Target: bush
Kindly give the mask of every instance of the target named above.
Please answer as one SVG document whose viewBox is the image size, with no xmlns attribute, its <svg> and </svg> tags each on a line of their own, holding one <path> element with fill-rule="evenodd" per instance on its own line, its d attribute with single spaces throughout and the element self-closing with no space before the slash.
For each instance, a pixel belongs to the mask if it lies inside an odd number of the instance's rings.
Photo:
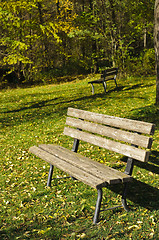
<svg viewBox="0 0 159 240">
<path fill-rule="evenodd" d="M 152 49 L 147 49 L 138 57 L 131 58 L 130 56 L 127 58 L 126 63 L 126 69 L 123 70 L 126 71 L 126 75 L 140 76 L 145 75 L 143 76 L 154 75 L 155 73 L 155 54 L 154 49 L 150 48 Z"/>
</svg>

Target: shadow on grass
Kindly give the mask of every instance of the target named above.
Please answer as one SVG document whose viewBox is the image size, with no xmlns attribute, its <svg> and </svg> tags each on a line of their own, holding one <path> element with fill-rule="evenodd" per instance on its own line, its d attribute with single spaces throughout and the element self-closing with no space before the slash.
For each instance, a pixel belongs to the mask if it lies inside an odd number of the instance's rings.
<svg viewBox="0 0 159 240">
<path fill-rule="evenodd" d="M 149 161 L 157 165 L 159 165 L 159 151 L 151 151 L 151 155 Z M 159 171 L 158 169 L 158 173 L 159 175 Z"/>
<path fill-rule="evenodd" d="M 113 89 L 108 90 L 107 92 L 109 93 L 115 91 L 115 90 L 120 91 L 124 89 L 125 90 L 133 90 L 138 88 L 142 88 L 149 87 L 153 86 L 155 84 L 149 84 L 145 85 L 141 84 L 136 84 L 131 86 L 127 85 L 123 86 L 119 86 Z"/>
<path fill-rule="evenodd" d="M 157 129 L 159 128 L 159 106 L 151 105 L 150 105 L 140 108 L 133 109 L 130 113 L 130 116 L 129 117 L 133 119 L 136 119 L 141 121 L 150 122 L 155 124 Z"/>
<path fill-rule="evenodd" d="M 0 230 L 0 239 L 3 240 L 9 240 L 22 239 L 26 240 L 33 239 L 48 239 L 59 240 L 61 235 L 60 227 L 59 225 L 59 230 L 55 229 L 55 225 L 56 226 L 58 225 L 52 220 L 48 220 L 45 224 L 47 229 L 48 224 L 49 225 L 53 226 L 53 227 L 47 236 L 46 237 L 46 233 L 40 234 L 37 232 L 42 230 L 40 229 L 44 229 L 44 224 L 39 224 L 38 222 L 34 222 L 28 226 L 27 226 L 24 224 L 23 224 L 17 228 L 11 227 L 7 230 Z"/>
<path fill-rule="evenodd" d="M 159 174 L 159 152 L 157 151 L 151 151 L 151 156 L 150 154 L 149 162 L 145 162 L 135 161 L 135 165 L 148 171 L 156 174 Z M 124 156 L 121 160 L 120 158 L 121 161 L 126 162 L 127 162 L 127 157 Z M 150 164 L 151 163 L 153 164 Z"/>
<path fill-rule="evenodd" d="M 132 180 L 134 181 L 129 183 L 129 187 L 127 195 L 127 199 L 131 200 L 132 202 L 149 210 L 158 210 L 159 206 L 159 189 L 150 185 L 135 179 Z M 150 159 L 151 164 L 147 163 L 143 163 L 138 161 L 135 161 L 135 165 L 146 170 L 150 173 L 152 173 L 152 176 L 149 177 L 150 182 L 153 181 L 153 173 L 155 174 L 159 174 L 159 152 L 157 151 L 152 151 Z M 121 194 L 122 192 L 122 187 L 119 185 L 113 185 L 107 188 L 118 194 Z M 127 158 L 125 157 L 124 156 L 121 160 L 125 162 L 126 162 Z"/>
<path fill-rule="evenodd" d="M 56 103 L 48 104 L 50 102 L 55 101 L 61 98 L 55 98 L 44 101 L 42 101 L 31 103 L 29 103 L 33 105 L 29 106 L 28 106 L 13 110 L 2 112 L 5 113 L 10 113 L 19 112 L 25 110 L 39 108 L 55 105 L 60 105 L 69 103 L 74 102 L 80 102 L 84 100 L 85 104 L 86 102 L 86 100 L 91 99 L 91 100 L 94 99 L 101 97 L 99 98 L 106 98 L 109 94 L 113 92 L 117 92 L 121 91 L 126 87 L 124 86 L 119 86 L 119 87 L 109 90 L 106 94 L 104 93 L 97 93 L 93 95 L 80 97 L 81 98 L 71 99 L 67 101 L 61 101 Z M 127 90 L 129 90 L 141 87 L 142 85 L 140 84 L 136 84 L 138 85 L 135 85 L 126 89 Z M 146 86 L 150 86 L 152 85 L 148 85 Z M 141 98 L 140 96 L 137 98 Z M 79 104 L 80 106 L 82 105 L 80 104 Z M 145 88 L 145 85 L 144 86 Z"/>
<path fill-rule="evenodd" d="M 48 225 L 51 226 L 47 233 L 40 234 L 36 233 L 38 228 L 39 230 L 44 228 L 44 224 L 39 224 L 34 222 L 33 224 L 27 227 L 25 226 L 24 228 L 23 226 L 16 228 L 11 228 L 7 231 L 4 230 L 0 231 L 0 239 L 3 240 L 14 240 L 18 239 L 23 240 L 37 239 L 42 240 L 53 240 L 72 239 L 77 239 L 75 236 L 76 235 L 80 235 L 80 233 L 86 232 L 87 234 L 88 230 L 88 229 L 95 228 L 95 225 L 92 225 L 91 219 L 89 226 L 84 223 L 84 221 L 82 225 L 85 227 L 75 226 L 78 228 L 75 230 L 72 229 L 72 230 L 67 227 L 61 226 L 60 223 L 58 223 L 52 220 L 49 220 L 45 223 L 46 229 Z M 93 232 L 93 238 L 98 239 L 98 234 L 96 233 L 94 234 Z M 87 238 L 85 235 L 84 239 L 87 240 L 91 239 L 90 238 L 89 235 Z M 78 239 L 81 239 L 81 238 L 78 237 Z M 74 234 L 74 235 L 72 234 L 73 232 Z M 58 226 L 58 231 L 57 229 Z M 92 231 L 91 234 L 92 236 Z"/>
<path fill-rule="evenodd" d="M 97 93 L 93 95 L 77 97 L 78 98 L 71 98 L 71 93 L 69 97 L 72 99 L 63 99 L 61 96 L 54 98 L 46 100 L 30 102 L 20 108 L 2 112 L 5 114 L 22 112 L 21 115 L 23 115 L 21 120 L 18 115 L 14 115 L 14 118 L 4 117 L 1 118 L 2 127 L 14 125 L 18 125 L 21 122 L 29 121 L 30 120 L 34 121 L 35 117 L 36 119 L 38 113 L 38 119 L 56 114 L 60 117 L 66 114 L 68 106 L 69 107 L 73 107 L 88 110 L 90 110 L 91 106 L 94 106 L 94 100 L 96 103 L 96 99 L 100 98 L 99 104 L 101 100 L 106 101 L 104 100 L 111 96 L 108 96 L 113 92 L 117 92 L 115 93 L 125 90 L 129 90 L 144 87 L 149 87 L 152 85 L 147 85 L 137 84 L 130 87 L 127 85 L 112 89 L 108 90 L 107 94 L 103 93 Z M 145 108 L 137 109 L 133 110 L 130 115 L 129 118 L 154 122 L 157 113 L 157 109 L 153 106 L 149 106 Z M 159 120 L 156 120 L 156 124 L 159 124 Z M 141 96 L 136 96 L 136 98 L 141 98 Z M 48 108 L 48 107 L 51 107 L 50 112 Z M 39 114 L 38 110 L 41 110 L 40 114 Z M 31 110 L 28 113 L 27 110 Z M 27 94 L 30 95 L 35 95 L 33 94 Z M 144 113 L 146 115 L 143 117 Z M 40 99 L 40 94 L 39 97 Z"/>
<path fill-rule="evenodd" d="M 87 100 L 91 100 L 91 103 L 93 99 L 100 98 L 105 98 L 108 96 L 104 93 L 98 93 L 93 95 L 87 96 L 85 96 L 73 99 L 55 102 L 53 101 L 60 100 L 61 97 L 57 98 L 49 99 L 50 100 L 41 101 L 37 102 L 37 100 L 34 102 L 29 102 L 30 106 L 26 106 L 22 107 L 21 108 L 7 111 L 2 112 L 5 113 L 14 113 L 30 109 L 35 109 L 39 108 L 39 109 L 44 107 L 53 106 L 59 105 L 62 106 L 62 104 L 74 103 L 79 102 L 79 106 L 81 107 L 81 101 L 84 101 L 85 105 L 84 103 L 85 106 L 87 102 Z M 119 87 L 114 89 L 113 89 L 107 92 L 107 94 L 111 94 L 109 93 L 116 91 L 120 91 L 125 87 Z M 63 115 L 63 112 L 61 112 L 61 115 Z M 66 108 L 67 110 L 67 105 Z M 28 105 L 28 103 L 26 104 Z M 53 103 L 50 103 L 51 102 Z"/>
<path fill-rule="evenodd" d="M 23 240 L 32 239 L 52 239 L 56 240 L 60 239 L 64 239 L 63 237 L 67 235 L 67 239 L 72 237 L 71 234 L 72 232 L 67 225 L 61 226 L 60 220 L 55 221 L 54 219 L 49 219 L 42 223 L 40 223 L 35 218 L 31 224 L 26 222 L 22 223 L 17 227 L 11 227 L 7 230 L 0 230 L 0 240 L 4 240 L 25 239 Z M 133 204 L 137 207 L 140 206 L 147 209 L 151 211 L 158 210 L 159 202 L 159 189 L 158 189 L 140 181 L 134 179 L 134 181 L 129 184 L 129 188 L 127 196 L 127 199 L 131 201 L 132 203 L 130 207 L 130 211 L 134 210 Z M 85 218 L 81 219 L 80 218 L 81 226 L 85 226 L 85 229 L 82 229 L 82 232 L 88 231 L 88 230 L 92 225 L 92 221 L 90 218 L 90 223 L 85 223 Z M 112 191 L 118 194 L 121 193 L 121 185 L 115 185 L 108 188 Z M 74 222 L 79 218 L 76 215 L 76 218 L 69 218 L 67 221 L 74 224 L 75 223 L 77 228 L 78 223 Z M 119 208 L 114 210 L 110 210 L 109 216 L 112 215 L 117 211 L 124 211 Z M 105 218 L 102 213 L 100 218 L 105 221 Z M 42 233 L 43 229 L 45 232 L 45 229 L 48 229 L 48 232 Z M 107 204 L 107 195 L 104 203 Z M 39 193 L 36 197 L 42 196 Z M 108 206 L 111 207 L 113 206 Z"/>
<path fill-rule="evenodd" d="M 45 107 L 50 105 L 54 105 L 52 104 L 47 104 L 50 102 L 55 101 L 59 98 L 52 98 L 54 99 L 43 101 L 39 101 L 37 104 L 37 102 L 32 104 L 32 105 L 28 107 L 28 106 L 17 109 L 12 110 L 8 111 L 3 112 L 5 113 L 14 113 L 30 109 L 33 109 Z"/>
<path fill-rule="evenodd" d="M 132 203 L 132 211 L 133 209 L 133 203 L 136 205 L 143 207 L 151 211 L 156 210 L 158 210 L 159 202 L 159 189 L 151 186 L 138 180 L 134 179 L 132 180 L 134 181 L 129 183 L 129 187 L 127 193 L 127 200 L 130 200 Z M 113 185 L 107 188 L 117 194 L 120 194 L 121 196 L 122 190 L 121 186 Z M 111 207 L 113 206 L 108 206 Z M 131 206 L 130 209 L 131 211 Z"/>
<path fill-rule="evenodd" d="M 136 204 L 145 208 L 152 211 L 153 210 L 158 210 L 159 202 L 159 189 L 151 186 L 138 180 L 135 180 L 135 178 L 131 184 L 130 182 L 130 187 L 128 191 L 128 196 L 127 198 Z"/>
</svg>

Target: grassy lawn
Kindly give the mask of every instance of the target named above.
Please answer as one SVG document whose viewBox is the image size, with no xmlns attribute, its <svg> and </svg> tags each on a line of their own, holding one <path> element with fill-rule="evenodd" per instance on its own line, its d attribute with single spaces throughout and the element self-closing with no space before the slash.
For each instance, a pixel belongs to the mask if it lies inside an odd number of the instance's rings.
<svg viewBox="0 0 159 240">
<path fill-rule="evenodd" d="M 122 79 L 118 80 L 119 88 L 115 89 L 114 83 L 108 82 L 108 94 L 104 94 L 102 86 L 95 85 L 95 95 L 91 95 L 91 87 L 88 83 L 88 78 L 58 85 L 49 85 L 24 89 L 4 90 L 0 92 L 0 106 L 1 110 L 0 121 L 0 167 L 1 171 L 0 178 L 0 239 L 54 239 L 98 239 L 102 240 L 106 239 L 110 239 L 114 240 L 119 239 L 159 239 L 159 120 L 159 110 L 155 106 L 155 77 L 144 77 L 142 78 L 136 78 Z M 62 134 L 65 123 L 67 108 L 72 107 L 112 115 L 151 122 L 156 124 L 156 130 L 150 159 L 149 163 L 137 164 L 134 169 L 134 175 L 135 181 L 131 184 L 131 188 L 128 194 L 128 203 L 131 207 L 131 211 L 127 213 L 122 208 L 119 209 L 101 212 L 101 220 L 99 224 L 95 226 L 92 223 L 97 194 L 95 190 L 79 182 L 70 179 L 58 181 L 53 181 L 52 188 L 46 187 L 47 175 L 50 167 L 47 163 L 28 152 L 29 147 L 41 143 L 55 143 L 71 149 L 72 145 L 72 139 Z M 94 159 L 108 165 L 124 171 L 125 162 L 120 160 L 120 155 L 95 147 L 92 148 L 89 144 L 81 143 L 78 151 L 86 156 L 90 156 Z M 120 203 L 120 189 L 117 188 L 113 189 L 104 189 L 104 205 L 110 207 Z M 55 168 L 54 174 L 60 176 L 66 174 Z"/>
</svg>

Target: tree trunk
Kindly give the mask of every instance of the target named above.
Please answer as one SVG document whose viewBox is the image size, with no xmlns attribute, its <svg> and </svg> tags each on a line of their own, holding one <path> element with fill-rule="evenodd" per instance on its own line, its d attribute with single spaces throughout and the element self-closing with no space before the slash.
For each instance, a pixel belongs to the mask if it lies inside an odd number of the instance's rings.
<svg viewBox="0 0 159 240">
<path fill-rule="evenodd" d="M 156 0 L 155 3 L 154 16 L 155 20 L 154 37 L 155 48 L 156 64 L 156 105 L 159 105 L 159 0 Z"/>
<path fill-rule="evenodd" d="M 112 56 L 112 66 L 115 67 L 115 61 L 116 45 L 116 28 L 117 30 L 116 24 L 116 20 L 115 9 L 115 5 L 114 0 L 109 0 L 110 4 L 111 18 L 112 18 L 111 20 L 112 24 L 111 29 L 112 27 L 111 32 L 111 38 L 112 44 L 111 42 L 112 48 L 111 52 Z"/>
<path fill-rule="evenodd" d="M 145 26 L 144 33 L 144 48 L 148 47 L 147 46 L 147 30 Z"/>
</svg>

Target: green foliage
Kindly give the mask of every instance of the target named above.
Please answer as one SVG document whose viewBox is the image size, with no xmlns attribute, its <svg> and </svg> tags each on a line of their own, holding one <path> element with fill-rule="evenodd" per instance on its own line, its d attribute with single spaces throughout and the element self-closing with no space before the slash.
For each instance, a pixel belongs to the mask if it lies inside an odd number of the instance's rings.
<svg viewBox="0 0 159 240">
<path fill-rule="evenodd" d="M 159 109 L 154 105 L 155 101 L 155 78 L 149 77 L 118 79 L 118 89 L 115 89 L 113 81 L 108 83 L 108 91 L 106 95 L 103 91 L 103 87 L 99 85 L 95 86 L 96 90 L 96 95 L 91 95 L 91 87 L 88 83 L 89 80 L 95 80 L 98 76 L 90 77 L 83 80 L 77 79 L 73 82 L 57 85 L 48 85 L 32 88 L 9 90 L 4 90 L 0 92 L 0 105 L 1 109 L 0 122 L 0 167 L 1 171 L 0 178 L 0 239 L 5 240 L 28 239 L 67 239 L 87 239 L 110 240 L 114 239 L 118 240 L 137 239 L 158 239 L 159 211 L 159 188 L 158 184 L 159 180 Z M 66 118 L 67 107 L 73 107 L 105 114 L 151 122 L 156 124 L 156 130 L 149 163 L 143 164 L 137 164 L 134 169 L 134 180 L 128 193 L 128 204 L 130 204 L 131 211 L 127 213 L 122 209 L 101 212 L 101 222 L 96 226 L 92 225 L 92 220 L 97 194 L 95 190 L 79 182 L 69 179 L 58 181 L 54 181 L 51 188 L 47 188 L 46 184 L 49 168 L 49 164 L 32 155 L 28 151 L 29 147 L 41 143 L 54 143 L 71 149 L 73 144 L 72 139 L 67 137 L 62 134 Z M 118 154 L 94 147 L 88 144 L 80 144 L 79 152 L 104 164 L 124 171 L 125 163 Z M 104 189 L 104 207 L 109 207 L 120 204 L 120 189 L 116 186 L 111 192 L 110 189 Z M 53 176 L 64 176 L 66 175 L 56 168 Z"/>
<path fill-rule="evenodd" d="M 145 72 L 146 74 L 150 74 L 155 73 L 155 53 L 154 48 L 152 49 L 148 49 L 144 51 L 143 64 L 143 68 L 144 66 Z"/>
<path fill-rule="evenodd" d="M 132 0 L 116 1 L 118 0 L 104 1 L 97 0 L 93 1 L 87 1 L 55 0 L 51 1 L 35 0 L 9 1 L 5 0 L 0 2 L 0 23 L 1 31 L 0 42 L 1 48 L 0 63 L 2 68 L 9 68 L 10 71 L 16 72 L 20 84 L 28 82 L 33 83 L 35 79 L 41 80 L 41 73 L 49 78 L 51 72 L 56 74 L 51 77 L 61 76 L 72 74 L 79 74 L 87 72 L 97 73 L 102 66 L 101 62 L 105 61 L 104 66 L 108 67 L 115 66 L 120 68 L 124 73 L 142 75 L 145 67 L 144 74 L 148 74 L 153 73 L 154 58 L 152 54 L 153 42 L 153 15 L 154 1 L 150 0 L 146 1 Z"/>
<path fill-rule="evenodd" d="M 57 1 L 37 1 L 31 0 L 27 1 L 23 0 L 24 1 L 0 1 L 0 24 L 2 33 L 0 39 L 0 43 L 2 47 L 2 53 L 0 59 L 1 66 L 9 68 L 18 72 L 18 74 L 22 73 L 26 80 L 31 80 L 36 74 L 36 72 L 51 66 L 54 61 L 54 56 L 56 55 L 57 49 L 62 52 L 63 51 L 61 47 L 62 40 L 62 36 L 67 34 L 72 28 L 71 22 L 74 18 L 74 14 L 67 13 L 72 10 L 72 5 L 70 1 L 59 1 L 60 4 L 57 10 Z"/>
<path fill-rule="evenodd" d="M 142 76 L 155 75 L 155 56 L 154 49 L 146 49 L 140 56 L 136 57 L 131 57 L 133 58 L 127 57 L 125 61 L 125 65 L 128 66 L 124 69 L 126 70 L 126 74 L 132 76 Z"/>
</svg>

